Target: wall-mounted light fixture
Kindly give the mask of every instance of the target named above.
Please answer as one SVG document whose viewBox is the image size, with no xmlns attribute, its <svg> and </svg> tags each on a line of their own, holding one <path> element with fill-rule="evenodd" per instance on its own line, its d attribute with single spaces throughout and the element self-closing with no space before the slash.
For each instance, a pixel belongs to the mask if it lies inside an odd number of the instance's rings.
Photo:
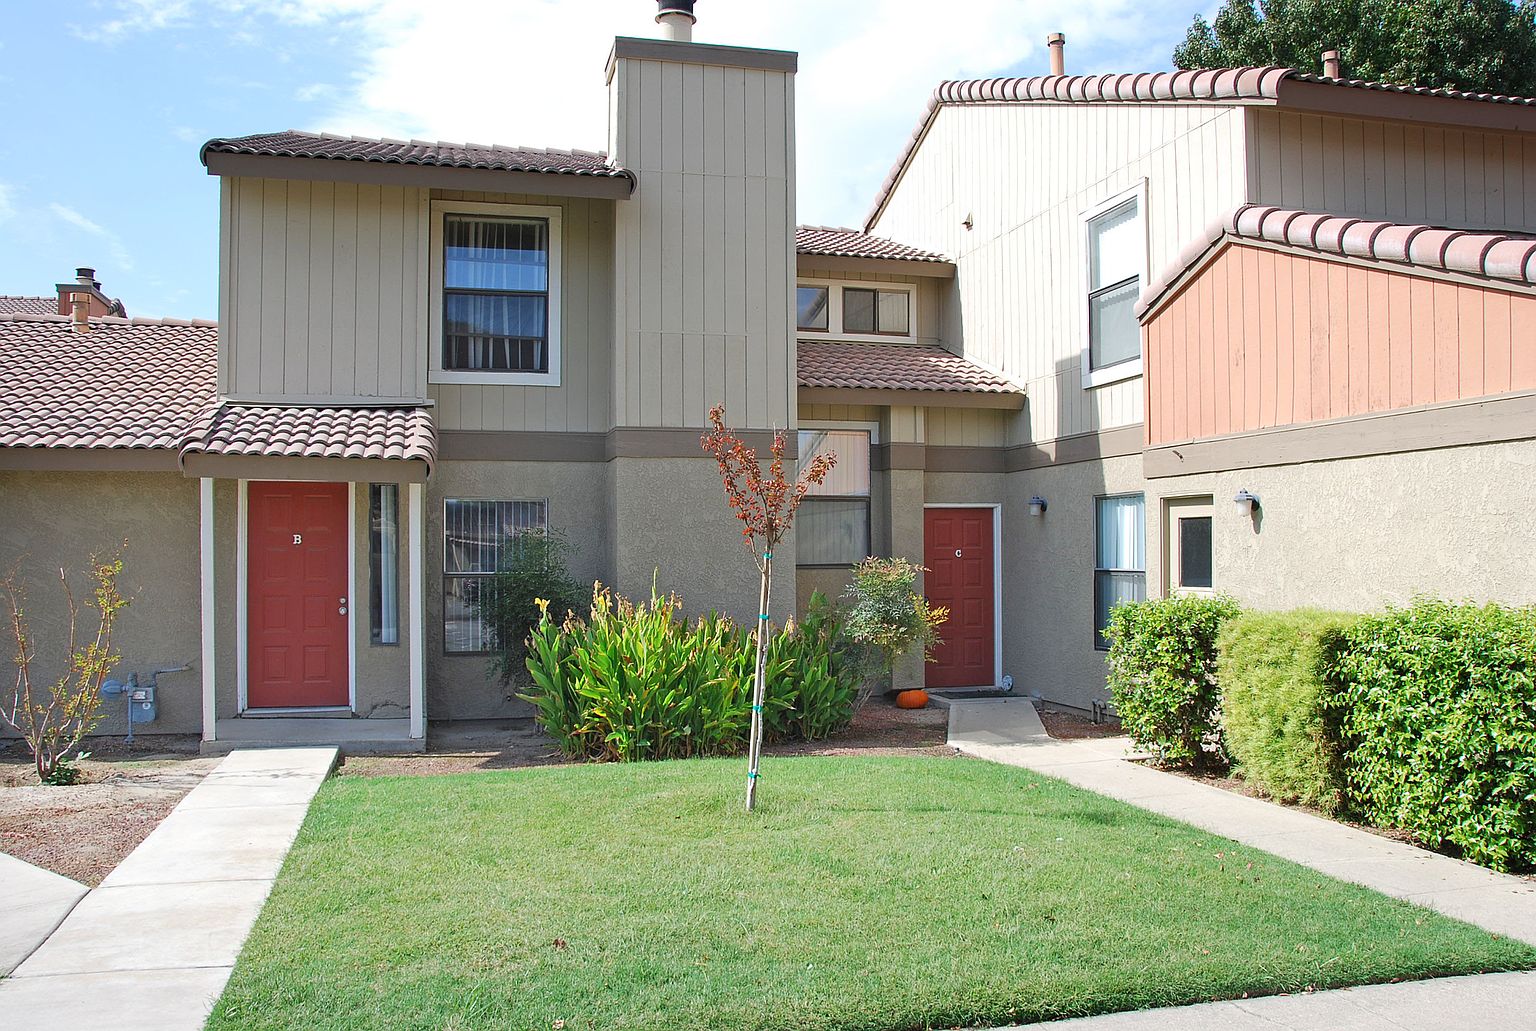
<svg viewBox="0 0 1536 1031">
<path fill-rule="evenodd" d="M 1033 495 L 1028 501 L 1029 515 L 1037 517 L 1042 516 L 1047 510 L 1047 501 L 1039 495 Z"/>
<path fill-rule="evenodd" d="M 1240 512 L 1245 515 L 1251 516 L 1260 509 L 1260 502 L 1258 497 L 1245 489 L 1238 491 L 1233 500 Z"/>
</svg>

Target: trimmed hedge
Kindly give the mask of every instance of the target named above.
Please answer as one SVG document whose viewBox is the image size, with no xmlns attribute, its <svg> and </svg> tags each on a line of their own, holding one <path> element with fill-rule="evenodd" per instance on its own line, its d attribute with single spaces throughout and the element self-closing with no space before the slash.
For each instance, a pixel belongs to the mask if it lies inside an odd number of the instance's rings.
<svg viewBox="0 0 1536 1031">
<path fill-rule="evenodd" d="M 1536 607 L 1512 608 L 1426 601 L 1363 618 L 1339 634 L 1323 665 L 1332 690 L 1327 707 L 1342 736 L 1348 804 L 1374 824 L 1408 830 L 1432 846 L 1454 845 L 1467 859 L 1502 871 L 1536 867 L 1536 628 Z"/>
<path fill-rule="evenodd" d="M 1344 796 L 1344 774 L 1338 742 L 1328 727 L 1325 710 L 1329 692 L 1320 672 L 1325 653 L 1358 617 L 1340 613 L 1304 609 L 1278 613 L 1245 612 L 1224 624 L 1218 639 L 1217 677 L 1220 688 L 1224 741 L 1233 762 L 1244 778 L 1275 799 L 1314 807 L 1330 814 L 1340 811 Z"/>
<path fill-rule="evenodd" d="M 1174 597 L 1118 605 L 1112 610 L 1105 634 L 1110 643 L 1108 683 L 1121 724 L 1133 740 L 1166 764 L 1204 766 L 1221 765 L 1226 757 L 1221 740 L 1219 692 L 1215 675 L 1217 635 L 1223 623 L 1239 612 L 1236 602 L 1227 597 Z"/>
</svg>

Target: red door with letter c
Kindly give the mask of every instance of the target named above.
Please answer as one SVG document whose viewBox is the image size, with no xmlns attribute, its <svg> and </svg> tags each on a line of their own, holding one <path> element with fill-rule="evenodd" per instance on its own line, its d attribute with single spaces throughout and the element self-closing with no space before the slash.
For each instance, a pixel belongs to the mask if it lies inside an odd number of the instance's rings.
<svg viewBox="0 0 1536 1031">
<path fill-rule="evenodd" d="M 927 508 L 924 513 L 924 564 L 929 571 L 925 578 L 925 594 L 931 604 L 949 609 L 949 618 L 937 631 L 944 642 L 934 650 L 934 660 L 926 668 L 927 688 L 992 687 L 995 679 L 995 626 L 994 511 L 990 508 Z"/>
</svg>

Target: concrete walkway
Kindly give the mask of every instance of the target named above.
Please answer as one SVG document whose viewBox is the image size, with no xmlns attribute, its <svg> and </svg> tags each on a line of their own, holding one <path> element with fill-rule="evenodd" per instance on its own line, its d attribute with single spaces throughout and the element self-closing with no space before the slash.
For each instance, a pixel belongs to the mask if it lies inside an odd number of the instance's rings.
<svg viewBox="0 0 1536 1031">
<path fill-rule="evenodd" d="M 88 890 L 85 885 L 0 852 L 0 976 L 7 975 L 32 953 L 57 928 Z"/>
<path fill-rule="evenodd" d="M 336 747 L 236 750 L 205 778 L 117 869 L 75 906 L 55 932 L 0 985 L 0 1025 L 19 1028 L 56 1026 L 109 1027 L 122 1031 L 195 1031 L 202 1027 L 269 892 L 318 787 L 336 764 Z"/>
<path fill-rule="evenodd" d="M 1536 945 L 1536 881 L 1500 874 L 1300 811 L 1228 791 L 1128 761 L 1134 755 L 1126 738 L 1058 740 L 1047 735 L 1032 704 L 1027 699 L 954 703 L 950 709 L 949 744 L 968 754 L 1050 775 L 1099 794 L 1136 805 L 1334 876 L 1426 907 L 1508 937 Z M 1453 978 L 1135 1012 L 1049 1023 L 1052 1031 L 1199 1031 L 1206 1029 L 1324 1031 L 1328 1029 L 1474 1031 L 1486 1028 L 1536 1028 L 1536 972 Z"/>
</svg>

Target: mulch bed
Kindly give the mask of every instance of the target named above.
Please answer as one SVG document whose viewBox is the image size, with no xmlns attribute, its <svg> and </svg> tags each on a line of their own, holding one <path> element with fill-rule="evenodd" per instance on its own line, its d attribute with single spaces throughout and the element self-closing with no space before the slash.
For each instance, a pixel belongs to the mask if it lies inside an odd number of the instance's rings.
<svg viewBox="0 0 1536 1031">
<path fill-rule="evenodd" d="M 1045 707 L 1039 711 L 1040 718 L 1047 732 L 1051 737 L 1059 739 L 1082 739 L 1116 737 L 1121 736 L 1125 733 L 1118 722 L 1095 723 L 1087 717 L 1079 714 Z"/>
<path fill-rule="evenodd" d="M 119 741 L 90 742 L 91 758 L 81 762 L 84 783 L 60 787 L 38 785 L 29 755 L 18 743 L 0 745 L 0 851 L 94 887 L 146 838 L 184 796 L 220 761 L 197 755 L 196 737 L 186 741 L 179 739 L 149 739 L 131 749 Z"/>
</svg>

